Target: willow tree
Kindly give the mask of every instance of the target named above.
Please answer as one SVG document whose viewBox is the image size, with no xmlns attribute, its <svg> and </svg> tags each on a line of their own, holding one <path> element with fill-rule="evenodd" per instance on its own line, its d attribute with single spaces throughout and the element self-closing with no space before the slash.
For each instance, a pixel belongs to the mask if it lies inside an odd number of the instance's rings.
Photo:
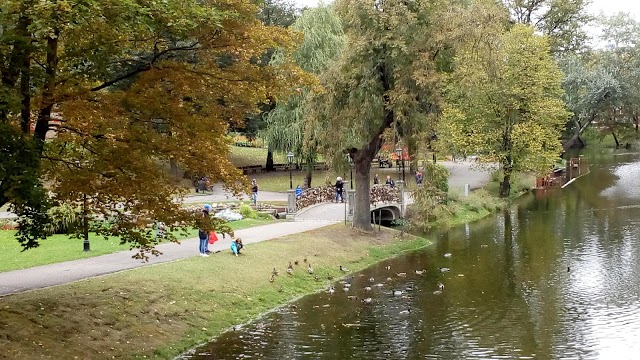
<svg viewBox="0 0 640 360">
<path fill-rule="evenodd" d="M 410 122 L 422 104 L 433 101 L 434 88 L 437 82 L 436 59 L 443 46 L 442 29 L 446 28 L 447 8 L 452 4 L 442 0 L 422 1 L 385 0 L 381 1 L 353 0 L 338 0 L 334 4 L 344 26 L 347 42 L 341 57 L 321 78 L 323 90 L 312 96 L 309 116 L 310 122 L 317 131 L 311 135 L 321 143 L 324 152 L 334 165 L 345 164 L 345 153 L 353 160 L 356 184 L 356 196 L 354 222 L 355 228 L 370 230 L 370 172 L 371 162 L 382 146 L 382 135 L 386 130 Z"/>
<path fill-rule="evenodd" d="M 446 139 L 469 153 L 478 153 L 500 164 L 504 176 L 500 188 L 500 196 L 509 196 L 512 176 L 517 171 L 547 172 L 561 152 L 560 133 L 570 114 L 565 108 L 562 98 L 562 74 L 550 53 L 547 37 L 535 35 L 532 27 L 517 24 L 507 32 L 492 40 L 459 49 L 455 59 L 455 70 L 451 77 L 447 95 L 449 104 L 442 115 L 441 131 Z"/>
<path fill-rule="evenodd" d="M 306 186 L 311 186 L 314 164 L 317 159 L 318 146 L 314 136 L 308 136 L 308 140 L 305 144 L 305 132 L 313 133 L 314 129 L 305 122 L 305 105 L 310 89 L 306 87 L 297 87 L 290 97 L 285 101 L 278 102 L 275 108 L 266 117 L 267 126 L 262 135 L 270 148 L 276 151 L 287 152 L 292 151 L 301 163 L 306 164 Z M 304 38 L 299 48 L 292 55 L 294 62 L 307 72 L 315 75 L 319 75 L 326 71 L 330 64 L 337 59 L 343 48 L 345 39 L 340 21 L 331 6 L 321 6 L 304 11 L 290 28 L 303 34 Z M 278 64 L 284 61 L 284 52 L 277 52 L 272 62 Z"/>
<path fill-rule="evenodd" d="M 255 61 L 269 48 L 292 49 L 297 39 L 293 33 L 282 28 L 265 26 L 256 17 L 259 9 L 249 0 L 175 0 L 144 2 L 123 0 L 51 1 L 7 0 L 1 5 L 0 62 L 0 123 L 1 139 L 10 139 L 10 146 L 0 146 L 0 153 L 12 152 L 16 156 L 0 158 L 0 206 L 8 202 L 21 217 L 20 238 L 26 248 L 37 246 L 46 235 L 42 230 L 48 200 L 80 206 L 89 212 L 110 220 L 107 226 L 96 229 L 103 234 L 116 236 L 145 252 L 152 251 L 155 243 L 152 226 L 155 221 L 182 227 L 194 225 L 197 219 L 173 200 L 177 196 L 186 191 L 167 175 L 163 165 L 174 160 L 191 171 L 224 183 L 235 192 L 245 191 L 246 179 L 227 159 L 228 143 L 225 137 L 228 127 L 241 122 L 245 114 L 256 110 L 256 104 L 288 91 L 290 85 L 300 80 L 301 70 L 289 63 L 265 66 Z"/>
</svg>

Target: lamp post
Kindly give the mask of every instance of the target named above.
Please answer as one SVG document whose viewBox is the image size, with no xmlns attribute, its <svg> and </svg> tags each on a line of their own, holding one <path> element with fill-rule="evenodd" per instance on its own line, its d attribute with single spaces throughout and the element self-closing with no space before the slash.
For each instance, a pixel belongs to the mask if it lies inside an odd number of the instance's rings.
<svg viewBox="0 0 640 360">
<path fill-rule="evenodd" d="M 292 189 L 292 166 L 294 158 L 294 154 L 290 151 L 289 153 L 288 151 L 287 157 L 289 166 L 290 180 L 290 189 Z"/>
<path fill-rule="evenodd" d="M 350 189 L 353 189 L 353 160 L 350 154 L 349 153 L 346 155 L 349 163 L 350 169 Z"/>
</svg>

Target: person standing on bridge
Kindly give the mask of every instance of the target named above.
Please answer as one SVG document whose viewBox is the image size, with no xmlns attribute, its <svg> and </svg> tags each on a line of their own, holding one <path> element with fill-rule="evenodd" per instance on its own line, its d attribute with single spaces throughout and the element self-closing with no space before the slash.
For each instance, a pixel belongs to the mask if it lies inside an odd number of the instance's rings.
<svg viewBox="0 0 640 360">
<path fill-rule="evenodd" d="M 385 184 L 386 185 L 390 186 L 391 188 L 395 188 L 395 182 L 392 180 L 390 176 L 387 176 L 387 178 Z"/>
<path fill-rule="evenodd" d="M 344 202 L 344 198 L 343 194 L 344 184 L 341 177 L 337 177 L 336 184 L 335 183 L 336 193 L 336 202 L 338 202 L 338 198 L 340 198 L 340 202 Z"/>
</svg>

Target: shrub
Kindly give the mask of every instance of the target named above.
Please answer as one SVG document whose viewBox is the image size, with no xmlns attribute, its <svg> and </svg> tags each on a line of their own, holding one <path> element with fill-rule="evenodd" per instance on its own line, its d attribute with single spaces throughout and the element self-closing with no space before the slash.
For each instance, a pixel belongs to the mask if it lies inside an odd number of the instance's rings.
<svg viewBox="0 0 640 360">
<path fill-rule="evenodd" d="M 73 231 L 74 228 L 79 225 L 81 219 L 79 215 L 79 210 L 67 204 L 62 204 L 64 205 L 55 206 L 49 209 L 47 213 L 50 219 L 47 230 L 48 233 L 53 234 L 67 234 Z"/>
<path fill-rule="evenodd" d="M 434 187 L 440 191 L 446 194 L 449 188 L 448 183 L 448 179 L 450 174 L 448 170 L 443 166 L 436 164 L 430 163 L 426 163 L 424 169 L 424 173 L 425 179 L 428 185 Z"/>
<path fill-rule="evenodd" d="M 239 208 L 239 213 L 245 218 L 255 219 L 259 218 L 257 213 L 251 206 L 246 204 L 242 204 Z"/>
</svg>

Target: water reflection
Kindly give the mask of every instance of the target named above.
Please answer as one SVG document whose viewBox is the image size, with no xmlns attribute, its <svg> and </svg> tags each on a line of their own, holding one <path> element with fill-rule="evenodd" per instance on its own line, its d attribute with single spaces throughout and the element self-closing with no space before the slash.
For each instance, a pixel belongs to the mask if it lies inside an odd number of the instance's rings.
<svg viewBox="0 0 640 360">
<path fill-rule="evenodd" d="M 195 359 L 415 359 L 422 358 L 455 359 L 518 358 L 633 359 L 640 350 L 640 343 L 634 340 L 640 336 L 640 229 L 640 162 L 635 154 L 592 158 L 592 172 L 564 190 L 529 197 L 511 209 L 486 220 L 439 235 L 438 242 L 426 250 L 383 263 L 352 277 L 350 291 L 346 294 L 337 283 L 335 294 L 322 293 L 306 297 L 241 330 L 225 334 L 196 352 Z M 364 288 L 379 283 L 384 284 L 369 291 Z M 425 274 L 417 275 L 415 270 L 426 269 Z M 444 286 L 442 293 L 437 292 L 440 281 Z M 366 297 L 372 297 L 371 303 L 361 302 Z M 394 297 L 393 290 L 400 290 L 402 294 Z"/>
</svg>

